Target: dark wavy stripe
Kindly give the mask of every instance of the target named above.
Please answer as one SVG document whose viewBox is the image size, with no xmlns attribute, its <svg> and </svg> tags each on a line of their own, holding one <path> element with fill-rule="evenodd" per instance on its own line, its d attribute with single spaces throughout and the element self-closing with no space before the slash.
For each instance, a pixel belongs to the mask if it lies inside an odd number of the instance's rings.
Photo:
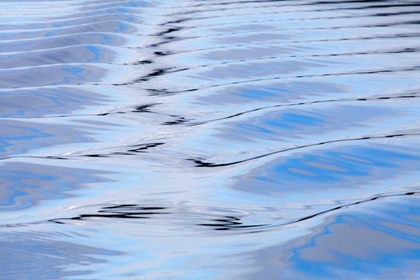
<svg viewBox="0 0 420 280">
<path fill-rule="evenodd" d="M 367 136 L 355 138 L 339 139 L 328 141 L 310 144 L 280 150 L 268 153 L 254 157 L 243 160 L 233 162 L 223 163 L 216 163 L 206 162 L 200 159 L 188 159 L 191 161 L 195 162 L 197 167 L 222 167 L 240 164 L 245 162 L 252 161 L 274 155 L 290 151 L 303 149 L 312 147 L 328 145 L 336 143 L 345 142 L 362 141 L 366 141 L 370 140 L 390 138 L 407 137 L 415 137 L 420 136 L 420 133 L 407 133 L 403 134 L 394 134 L 379 136 Z"/>
</svg>

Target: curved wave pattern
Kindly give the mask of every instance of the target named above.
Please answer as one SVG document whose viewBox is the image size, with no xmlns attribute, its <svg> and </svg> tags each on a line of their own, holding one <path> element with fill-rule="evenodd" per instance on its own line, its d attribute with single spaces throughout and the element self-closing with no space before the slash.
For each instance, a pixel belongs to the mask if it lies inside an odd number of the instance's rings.
<svg viewBox="0 0 420 280">
<path fill-rule="evenodd" d="M 0 4 L 0 235 L 2 279 L 186 279 L 417 279 L 420 274 L 419 265 L 420 121 L 420 2 L 412 0 L 396 1 L 338 1 L 212 0 L 156 1 L 152 0 L 20 1 L 6 0 Z"/>
</svg>

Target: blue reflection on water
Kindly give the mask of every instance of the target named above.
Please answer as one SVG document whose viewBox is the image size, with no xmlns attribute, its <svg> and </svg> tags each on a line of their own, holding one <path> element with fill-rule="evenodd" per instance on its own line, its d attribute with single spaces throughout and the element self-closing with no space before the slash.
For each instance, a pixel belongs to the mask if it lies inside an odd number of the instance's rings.
<svg viewBox="0 0 420 280">
<path fill-rule="evenodd" d="M 101 56 L 101 49 L 98 48 L 93 46 L 85 46 L 86 49 L 94 54 L 94 57 L 91 59 L 89 59 L 85 62 L 93 63 L 91 62 L 99 61 Z"/>
<path fill-rule="evenodd" d="M 60 145 L 89 142 L 93 139 L 88 136 L 89 133 L 83 132 L 79 127 L 68 125 L 65 130 L 63 124 L 59 125 L 50 122 L 46 127 L 45 124 L 31 121 L 15 120 L 2 121 L 3 128 L 0 132 L 1 141 L 0 142 L 0 148 L 1 150 L 0 157 L 5 158 L 16 156 L 34 150 L 32 149 L 50 147 L 56 145 Z"/>
<path fill-rule="evenodd" d="M 276 245 L 272 244 L 260 249 L 247 253 L 248 259 L 252 260 L 249 266 L 254 268 L 254 272 L 246 274 L 246 279 L 370 279 L 417 279 L 420 274 L 418 269 L 420 262 L 420 254 L 419 197 L 410 193 L 386 197 L 380 199 L 367 201 L 325 213 L 311 220 L 301 221 L 298 227 L 276 231 L 277 237 L 281 239 L 293 232 L 287 242 L 280 242 Z"/>
<path fill-rule="evenodd" d="M 291 129 L 294 128 L 294 124 L 307 125 L 317 125 L 324 122 L 322 119 L 298 114 L 289 113 L 285 113 L 283 114 L 282 114 L 280 119 L 276 120 L 264 120 L 263 122 L 268 125 L 273 126 Z"/>
<path fill-rule="evenodd" d="M 4 92 L 0 92 L 0 115 L 1 118 L 14 117 L 42 117 L 52 115 L 59 115 L 68 114 L 74 111 L 79 110 L 88 106 L 103 104 L 107 99 L 106 97 L 96 92 L 89 91 L 85 89 L 80 89 L 65 87 L 57 88 L 31 89 L 21 90 L 12 90 Z M 22 100 L 27 101 L 22 105 Z"/>
<path fill-rule="evenodd" d="M 418 214 L 420 210 L 418 198 L 407 199 L 394 202 L 385 202 L 385 205 L 375 207 L 375 213 L 371 210 L 367 212 L 361 212 L 347 211 L 350 213 L 335 215 L 331 221 L 327 222 L 308 239 L 304 244 L 289 250 L 293 255 L 289 260 L 293 265 L 293 269 L 302 272 L 305 277 L 336 279 L 345 273 L 367 277 L 383 277 L 388 274 L 388 279 L 394 279 L 398 273 L 402 273 L 401 277 L 405 274 L 404 270 L 408 270 L 420 264 L 420 227 L 418 223 Z"/>
<path fill-rule="evenodd" d="M 0 44 L 0 52 L 6 52 L 29 51 L 51 49 L 62 47 L 77 46 L 75 45 L 94 44 L 109 45 L 114 46 L 123 44 L 125 41 L 125 39 L 117 34 L 95 33 L 89 32 L 91 33 L 80 33 L 58 36 L 47 38 L 39 38 L 22 40 L 14 41 L 7 41 Z"/>
<path fill-rule="evenodd" d="M 289 159 L 283 163 L 275 166 L 272 170 L 268 169 L 268 172 L 273 172 L 278 177 L 291 181 L 296 180 L 324 182 L 338 182 L 343 180 L 343 175 L 350 176 L 366 176 L 375 168 L 389 168 L 401 166 L 402 161 L 406 161 L 411 160 L 415 163 L 419 164 L 420 157 L 405 153 L 398 153 L 381 149 L 361 148 L 352 149 L 352 154 L 344 154 L 339 152 L 327 151 L 324 156 L 305 155 L 299 158 Z M 352 160 L 345 157 L 352 156 Z"/>
<path fill-rule="evenodd" d="M 11 162 L 9 163 L 4 163 L 0 165 L 0 211 L 14 211 L 24 209 L 35 205 L 44 200 L 60 199 L 71 196 L 71 192 L 84 187 L 90 183 L 101 183 L 109 181 L 101 176 L 102 172 L 85 169 L 70 168 L 37 164 L 23 163 L 17 163 Z"/>
<path fill-rule="evenodd" d="M 85 79 L 86 78 L 82 75 L 85 73 L 85 69 L 84 69 L 80 67 L 62 67 L 62 71 L 63 70 L 72 74 L 73 74 L 81 80 L 81 81 Z M 70 82 L 71 77 L 65 77 L 61 83 L 65 84 L 69 82 Z"/>
<path fill-rule="evenodd" d="M 7 152 L 6 147 L 11 147 L 15 145 L 11 144 L 14 142 L 26 141 L 31 142 L 38 138 L 44 138 L 53 137 L 56 135 L 49 133 L 47 133 L 41 130 L 34 128 L 27 127 L 23 127 L 18 125 L 5 125 L 1 137 L 2 135 L 2 141 L 0 141 L 0 146 L 1 152 Z M 22 152 L 22 150 L 15 146 L 17 153 L 18 152 Z"/>
<path fill-rule="evenodd" d="M 414 142 L 406 142 L 411 149 L 409 153 L 398 146 L 377 143 L 372 145 L 363 144 L 363 147 L 337 143 L 334 147 L 331 143 L 329 150 L 321 147 L 310 147 L 299 150 L 286 157 L 279 155 L 277 160 L 272 160 L 265 164 L 247 172 L 244 177 L 238 176 L 238 182 L 233 185 L 234 189 L 261 194 L 281 194 L 287 192 L 342 188 L 352 188 L 379 184 L 392 178 L 401 179 L 405 176 L 418 172 L 420 165 L 420 152 Z"/>
<path fill-rule="evenodd" d="M 72 242 L 73 241 L 56 240 L 60 233 L 45 233 L 33 231 L 29 232 L 15 232 L 9 229 L 7 233 L 3 232 L 0 238 L 0 255 L 2 272 L 1 279 L 37 279 L 41 276 L 46 279 L 61 279 L 69 277 L 73 279 L 92 273 L 90 265 L 105 263 L 108 258 L 120 255 L 121 253 L 116 251 L 103 248 L 97 248 Z M 64 267 L 76 266 L 78 268 L 72 269 L 64 269 Z M 87 280 L 86 276 L 82 278 Z"/>
</svg>

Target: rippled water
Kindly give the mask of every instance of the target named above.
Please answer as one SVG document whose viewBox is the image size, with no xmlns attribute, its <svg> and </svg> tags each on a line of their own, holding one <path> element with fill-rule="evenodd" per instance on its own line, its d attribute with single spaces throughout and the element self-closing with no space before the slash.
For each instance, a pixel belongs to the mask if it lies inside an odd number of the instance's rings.
<svg viewBox="0 0 420 280">
<path fill-rule="evenodd" d="M 1 0 L 0 6 L 0 279 L 420 279 L 420 1 L 252 1 L 241 0 L 139 1 L 95 0 L 81 1 Z"/>
</svg>

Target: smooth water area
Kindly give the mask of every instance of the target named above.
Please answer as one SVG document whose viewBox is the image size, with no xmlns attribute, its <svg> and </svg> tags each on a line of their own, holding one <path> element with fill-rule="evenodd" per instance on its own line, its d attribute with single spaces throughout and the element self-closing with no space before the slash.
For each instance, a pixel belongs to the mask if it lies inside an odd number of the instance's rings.
<svg viewBox="0 0 420 280">
<path fill-rule="evenodd" d="M 191 0 L 161 1 L 79 0 L 57 1 L 31 0 L 0 0 L 0 279 L 420 279 L 420 1 L 361 1 Z"/>
</svg>

